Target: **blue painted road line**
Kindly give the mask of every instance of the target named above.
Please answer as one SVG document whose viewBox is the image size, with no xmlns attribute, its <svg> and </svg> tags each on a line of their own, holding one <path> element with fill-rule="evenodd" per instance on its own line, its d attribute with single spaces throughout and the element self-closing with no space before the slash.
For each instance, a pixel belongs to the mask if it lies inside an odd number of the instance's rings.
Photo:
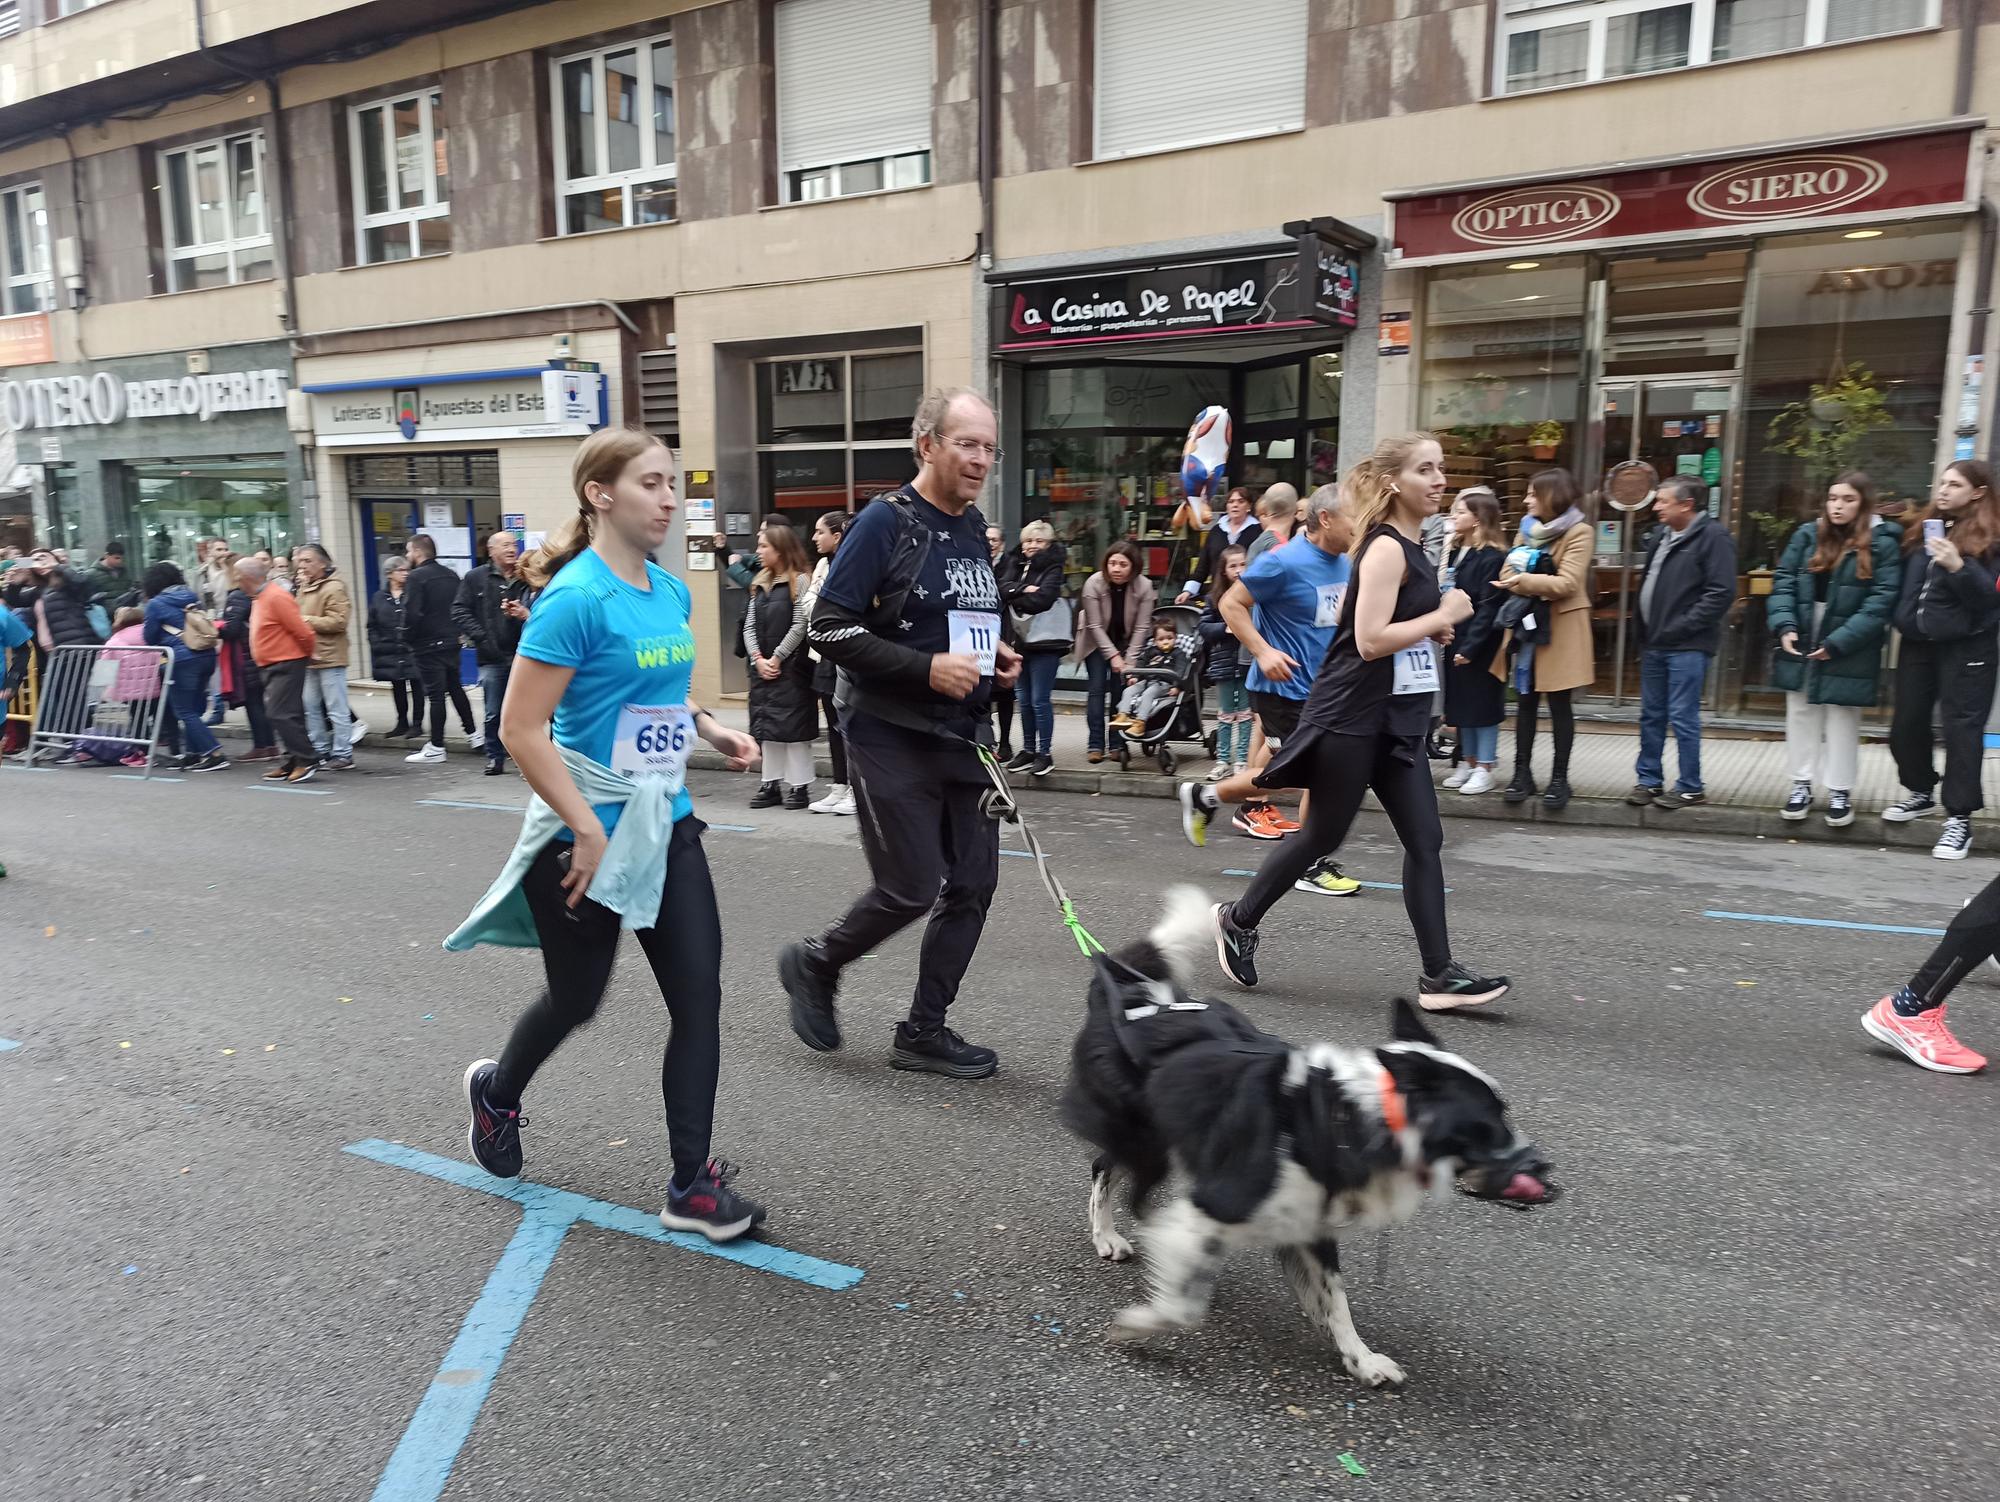
<svg viewBox="0 0 2000 1502">
<path fill-rule="evenodd" d="M 313 796 L 331 796 L 331 790 L 303 788 L 277 784 L 266 784 L 260 782 L 246 785 L 246 790 L 252 790 Z"/>
<path fill-rule="evenodd" d="M 825 1289 L 840 1290 L 853 1286 L 863 1278 L 863 1269 L 829 1262 L 753 1240 L 716 1244 L 697 1234 L 669 1231 L 659 1223 L 656 1215 L 531 1182 L 496 1180 L 477 1166 L 373 1138 L 344 1148 L 345 1152 L 425 1174 L 462 1187 L 528 1205 L 554 1206 L 574 1219 L 725 1260 Z"/>
<path fill-rule="evenodd" d="M 443 1493 L 458 1454 L 476 1422 L 477 1415 L 571 1225 L 581 1222 L 740 1264 L 823 1289 L 842 1290 L 858 1284 L 865 1271 L 754 1241 L 715 1244 L 696 1234 L 668 1231 L 653 1214 L 532 1182 L 497 1180 L 472 1165 L 377 1138 L 348 1145 L 345 1152 L 520 1204 L 523 1218 L 460 1328 L 377 1484 L 371 1502 L 432 1502 Z"/>
<path fill-rule="evenodd" d="M 1403 890 L 1402 884 L 1366 881 L 1361 881 L 1357 883 L 1361 888 L 1368 889 L 1399 892 Z M 1252 870 L 1234 869 L 1225 869 L 1221 874 L 1227 876 L 1250 878 L 1255 877 L 1258 873 Z M 1448 887 L 1444 891 L 1449 893 L 1453 890 Z"/>
<path fill-rule="evenodd" d="M 22 1045 L 16 1040 L 4 1038 L 0 1038 L 0 1052 L 10 1051 L 19 1049 Z"/>
<path fill-rule="evenodd" d="M 415 800 L 419 806 L 425 806 L 475 810 L 497 811 L 524 814 L 526 810 L 525 805 L 505 805 L 481 802 L 429 799 Z"/>
<path fill-rule="evenodd" d="M 998 852 L 1003 857 L 1034 858 L 1031 851 L 1003 849 Z"/>
<path fill-rule="evenodd" d="M 726 823 L 709 823 L 706 828 L 719 831 L 746 833 L 755 832 L 757 826 Z"/>
<path fill-rule="evenodd" d="M 1719 910 L 1706 910 L 1702 916 L 1712 919 L 1767 923 L 1780 925 L 1838 929 L 1861 932 L 1914 935 L 1935 937 L 1944 935 L 1946 929 L 1931 927 L 1881 924 L 1777 915 L 1756 914 Z"/>
<path fill-rule="evenodd" d="M 132 772 L 111 773 L 112 777 L 123 780 L 138 780 L 152 782 L 180 783 L 186 779 L 180 777 L 156 775 L 148 776 L 147 774 Z"/>
</svg>

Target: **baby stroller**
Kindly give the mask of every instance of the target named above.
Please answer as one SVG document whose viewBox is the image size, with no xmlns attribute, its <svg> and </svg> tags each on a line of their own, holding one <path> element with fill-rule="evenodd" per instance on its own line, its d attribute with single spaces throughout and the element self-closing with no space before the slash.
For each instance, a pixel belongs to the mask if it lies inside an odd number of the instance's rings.
<svg viewBox="0 0 2000 1502">
<path fill-rule="evenodd" d="M 1143 735 L 1125 734 L 1111 754 L 1122 770 L 1129 769 L 1135 743 L 1140 755 L 1153 757 L 1163 774 L 1172 775 L 1179 763 L 1169 741 L 1190 741 L 1202 745 L 1212 754 L 1213 740 L 1204 730 L 1202 710 L 1203 688 L 1201 673 L 1202 646 L 1197 628 L 1201 610 L 1195 605 L 1174 604 L 1157 607 L 1152 618 L 1155 624 L 1171 620 L 1176 631 L 1179 668 L 1169 676 L 1164 669 L 1138 670 L 1135 676 L 1146 678 L 1171 678 L 1174 687 L 1169 703 L 1161 705 L 1148 719 Z"/>
</svg>

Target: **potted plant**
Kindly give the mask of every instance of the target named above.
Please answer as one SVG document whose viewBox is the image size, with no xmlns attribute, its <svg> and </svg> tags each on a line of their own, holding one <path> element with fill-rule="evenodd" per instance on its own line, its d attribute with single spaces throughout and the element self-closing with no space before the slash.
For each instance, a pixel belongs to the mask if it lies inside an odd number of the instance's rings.
<svg viewBox="0 0 2000 1502">
<path fill-rule="evenodd" d="M 1535 423 L 1529 434 L 1529 452 L 1533 458 L 1546 462 L 1554 460 L 1565 435 L 1562 424 L 1552 419 L 1546 419 Z"/>
<path fill-rule="evenodd" d="M 1822 487 L 1843 471 L 1859 468 L 1878 431 L 1894 424 L 1885 396 L 1872 370 L 1857 361 L 1839 368 L 1826 382 L 1813 384 L 1804 399 L 1787 405 L 1772 419 L 1767 430 L 1773 452 L 1792 454 L 1804 462 L 1808 487 Z"/>
</svg>

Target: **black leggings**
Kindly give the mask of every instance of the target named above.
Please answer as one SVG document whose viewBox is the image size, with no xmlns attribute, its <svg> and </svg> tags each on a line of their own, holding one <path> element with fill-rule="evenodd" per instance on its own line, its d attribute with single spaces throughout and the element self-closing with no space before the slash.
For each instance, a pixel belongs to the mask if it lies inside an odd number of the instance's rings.
<svg viewBox="0 0 2000 1502">
<path fill-rule="evenodd" d="M 1519 695 L 1516 725 L 1516 765 L 1525 768 L 1531 767 L 1536 730 L 1537 713 L 1542 700 L 1546 697 L 1554 742 L 1553 777 L 1567 777 L 1575 735 L 1575 721 L 1572 700 L 1573 690 L 1531 692 Z"/>
<path fill-rule="evenodd" d="M 2000 876 L 1991 881 L 1949 923 L 1944 936 L 1910 981 L 1910 989 L 1928 1009 L 1942 1004 L 1966 975 L 2000 949 Z"/>
<path fill-rule="evenodd" d="M 469 700 L 460 679 L 460 656 L 457 647 L 445 650 L 421 652 L 416 657 L 424 691 L 429 699 L 429 743 L 443 746 L 446 720 L 446 701 L 448 697 L 458 716 L 462 728 L 469 737 L 474 726 Z"/>
<path fill-rule="evenodd" d="M 397 716 L 397 723 L 408 728 L 418 728 L 424 716 L 425 699 L 421 685 L 416 679 L 397 679 L 390 681 Z"/>
<path fill-rule="evenodd" d="M 839 727 L 839 717 L 832 694 L 820 694 L 818 697 L 829 745 L 832 767 L 832 782 L 838 786 L 849 786 L 848 763 L 846 741 Z"/>
<path fill-rule="evenodd" d="M 690 815 L 674 825 L 660 910 L 655 926 L 636 933 L 670 1013 L 671 1029 L 660 1073 L 670 1148 L 678 1182 L 685 1184 L 708 1160 L 719 1071 L 721 933 L 714 886 L 699 836 L 705 825 Z M 489 1090 L 496 1105 L 514 1105 L 542 1065 L 574 1030 L 593 1018 L 610 980 L 620 938 L 620 916 L 587 898 L 572 910 L 560 885 L 567 842 L 553 841 L 535 858 L 522 884 L 540 939 L 548 988 L 516 1021 Z"/>
<path fill-rule="evenodd" d="M 1334 853 L 1343 841 L 1367 791 L 1374 791 L 1404 848 L 1403 896 L 1427 976 L 1442 975 L 1450 963 L 1441 857 L 1442 829 L 1422 736 L 1349 735 L 1307 730 L 1312 739 L 1307 787 L 1311 795 L 1303 830 L 1274 849 L 1230 914 L 1238 927 L 1252 928 L 1315 862 Z"/>
<path fill-rule="evenodd" d="M 1000 745 L 1011 745 L 1017 700 L 1015 690 L 994 688 L 991 701 L 995 713 L 997 741 Z"/>
</svg>

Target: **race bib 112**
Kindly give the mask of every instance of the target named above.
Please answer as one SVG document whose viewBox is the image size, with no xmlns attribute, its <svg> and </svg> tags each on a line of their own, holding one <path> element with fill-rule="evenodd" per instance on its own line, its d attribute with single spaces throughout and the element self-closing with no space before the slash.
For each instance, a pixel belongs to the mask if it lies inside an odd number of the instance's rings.
<svg viewBox="0 0 2000 1502">
<path fill-rule="evenodd" d="M 1400 650 L 1394 656 L 1394 679 L 1392 691 L 1395 696 L 1436 692 L 1441 685 L 1435 642 L 1425 641 Z"/>
</svg>

